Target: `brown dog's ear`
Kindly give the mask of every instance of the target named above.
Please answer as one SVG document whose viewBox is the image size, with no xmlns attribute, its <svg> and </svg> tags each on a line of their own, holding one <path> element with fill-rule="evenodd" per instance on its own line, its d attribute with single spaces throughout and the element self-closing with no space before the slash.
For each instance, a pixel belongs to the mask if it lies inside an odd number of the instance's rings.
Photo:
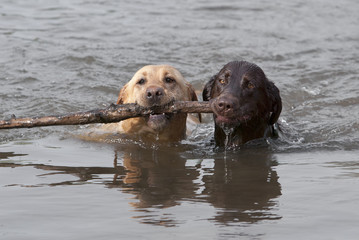
<svg viewBox="0 0 359 240">
<path fill-rule="evenodd" d="M 267 88 L 268 95 L 271 101 L 271 112 L 272 112 L 269 120 L 269 124 L 272 125 L 277 122 L 278 119 L 280 115 L 282 108 L 282 103 L 279 90 L 274 84 L 274 83 L 269 81 Z"/>
<path fill-rule="evenodd" d="M 117 104 L 123 104 L 126 98 L 127 98 L 127 94 L 126 91 L 127 85 L 125 85 L 120 91 L 117 101 L 116 105 Z"/>
<path fill-rule="evenodd" d="M 215 80 L 217 77 L 217 75 L 216 75 L 212 76 L 212 77 L 209 82 L 207 82 L 204 88 L 202 93 L 203 101 L 209 101 L 211 98 L 211 93 Z"/>
</svg>

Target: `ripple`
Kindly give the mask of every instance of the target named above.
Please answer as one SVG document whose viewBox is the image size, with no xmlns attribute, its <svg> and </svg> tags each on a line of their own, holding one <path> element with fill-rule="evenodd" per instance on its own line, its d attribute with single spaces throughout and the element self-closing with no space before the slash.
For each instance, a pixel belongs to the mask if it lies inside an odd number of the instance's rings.
<svg viewBox="0 0 359 240">
<path fill-rule="evenodd" d="M 322 3 L 304 4 L 300 2 L 286 3 L 268 2 L 261 6 L 240 2 L 225 1 L 220 3 L 214 1 L 198 2 L 191 4 L 179 3 L 175 6 L 169 3 L 155 2 L 151 3 L 137 2 L 110 3 L 79 0 L 70 4 L 66 2 L 8 2 L 1 6 L 3 20 L 0 24 L 0 43 L 7 48 L 0 49 L 1 114 L 7 116 L 12 113 L 25 116 L 34 113 L 53 113 L 95 108 L 114 101 L 121 85 L 126 83 L 139 68 L 146 64 L 167 63 L 178 67 L 199 93 L 210 77 L 229 61 L 245 59 L 258 63 L 280 89 L 284 108 L 281 116 L 289 125 L 284 127 L 284 145 L 295 148 L 302 145 L 304 150 L 311 145 L 342 144 L 346 146 L 358 138 L 356 118 L 359 103 L 358 94 L 359 84 L 357 75 L 358 55 L 355 10 L 348 4 L 338 5 L 332 1 L 323 8 L 318 8 Z M 210 152 L 213 126 L 210 120 L 195 129 L 189 137 L 181 143 L 189 151 L 197 151 L 200 147 Z M 303 20 L 303 13 L 310 17 Z"/>
<path fill-rule="evenodd" d="M 84 63 L 89 65 L 93 64 L 96 60 L 97 59 L 93 56 L 77 57 L 79 56 L 68 56 L 61 60 L 62 61 L 67 63 L 69 62 L 80 63 Z"/>
</svg>

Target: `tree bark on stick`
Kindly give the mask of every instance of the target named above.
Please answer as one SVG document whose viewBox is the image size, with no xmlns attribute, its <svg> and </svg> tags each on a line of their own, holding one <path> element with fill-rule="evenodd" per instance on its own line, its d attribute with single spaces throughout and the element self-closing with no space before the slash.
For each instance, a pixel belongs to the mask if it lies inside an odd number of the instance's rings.
<svg viewBox="0 0 359 240">
<path fill-rule="evenodd" d="M 80 112 L 64 115 L 27 118 L 13 118 L 9 120 L 4 120 L 0 121 L 0 129 L 23 128 L 29 128 L 45 126 L 62 125 L 79 125 L 97 123 L 107 123 L 118 122 L 129 118 L 145 116 L 150 114 L 171 113 L 211 113 L 212 111 L 208 102 L 184 101 L 180 101 L 176 102 L 172 102 L 166 105 L 147 107 L 143 107 L 136 104 L 127 104 L 119 105 L 111 104 L 107 109 L 97 109 L 84 112 Z"/>
</svg>

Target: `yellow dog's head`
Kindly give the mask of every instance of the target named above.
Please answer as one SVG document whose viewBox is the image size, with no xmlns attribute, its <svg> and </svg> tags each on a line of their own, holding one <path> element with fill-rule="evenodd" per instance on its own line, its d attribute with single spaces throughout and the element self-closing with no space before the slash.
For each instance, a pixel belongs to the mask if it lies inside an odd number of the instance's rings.
<svg viewBox="0 0 359 240">
<path fill-rule="evenodd" d="M 173 67 L 166 65 L 148 65 L 137 71 L 133 77 L 121 90 L 116 104 L 136 103 L 142 106 L 148 107 L 156 105 L 163 105 L 173 101 L 197 101 L 197 97 L 193 88 L 184 78 L 178 70 Z M 122 130 L 127 133 L 144 135 L 149 136 L 154 135 L 157 139 L 164 140 L 177 141 L 182 139 L 185 137 L 186 127 L 186 120 L 187 114 L 181 113 L 174 114 L 163 114 L 151 115 L 147 117 L 142 117 L 129 119 L 122 121 Z"/>
</svg>

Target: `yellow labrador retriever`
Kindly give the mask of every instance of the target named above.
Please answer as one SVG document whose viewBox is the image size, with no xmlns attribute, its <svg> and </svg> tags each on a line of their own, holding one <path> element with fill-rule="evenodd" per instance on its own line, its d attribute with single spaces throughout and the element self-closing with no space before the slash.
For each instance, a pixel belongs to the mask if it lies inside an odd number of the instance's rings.
<svg viewBox="0 0 359 240">
<path fill-rule="evenodd" d="M 155 105 L 163 105 L 173 101 L 198 101 L 197 97 L 193 88 L 184 78 L 178 70 L 171 66 L 167 65 L 147 65 L 137 71 L 130 81 L 121 89 L 118 97 L 117 104 L 135 103 L 147 107 Z M 132 118 L 116 123 L 107 124 L 102 127 L 105 131 L 124 133 L 137 136 L 144 140 L 170 141 L 170 142 L 182 140 L 186 135 L 186 125 L 187 113 L 174 113 L 172 114 L 158 114 L 145 117 Z"/>
</svg>

